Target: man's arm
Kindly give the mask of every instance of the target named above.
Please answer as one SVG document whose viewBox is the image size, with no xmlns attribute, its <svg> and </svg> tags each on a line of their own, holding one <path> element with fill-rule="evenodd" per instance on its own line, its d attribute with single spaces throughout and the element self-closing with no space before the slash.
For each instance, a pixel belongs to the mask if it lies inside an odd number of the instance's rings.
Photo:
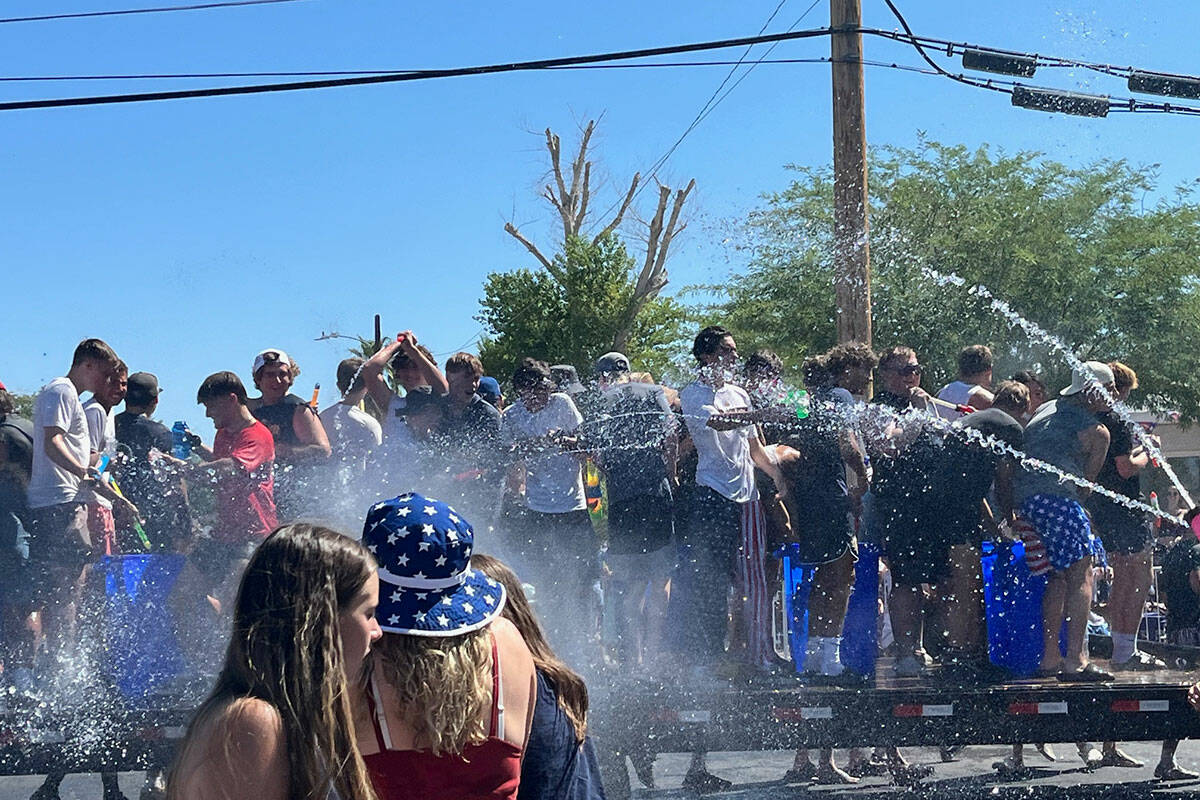
<svg viewBox="0 0 1200 800">
<path fill-rule="evenodd" d="M 81 479 L 87 479 L 90 465 L 78 463 L 65 442 L 66 431 L 61 428 L 50 426 L 44 429 L 44 452 L 51 462 L 60 468 Z"/>
<path fill-rule="evenodd" d="M 984 387 L 980 386 L 968 395 L 967 404 L 979 411 L 992 407 L 994 400 L 994 396 L 992 392 Z"/>
<path fill-rule="evenodd" d="M 775 461 L 766 451 L 756 433 L 748 437 L 748 442 L 751 456 L 756 466 L 764 471 L 772 480 L 777 488 L 777 493 L 780 498 L 787 496 L 787 486 L 784 476 Z"/>
<path fill-rule="evenodd" d="M 417 364 L 425 381 L 432 389 L 434 394 L 439 396 L 447 394 L 449 390 L 448 382 L 436 363 L 426 356 L 417 346 L 416 336 L 410 331 L 405 331 L 401 336 L 400 343 L 401 347 L 413 362 Z"/>
<path fill-rule="evenodd" d="M 1078 434 L 1085 456 L 1084 477 L 1090 481 L 1094 480 L 1098 475 L 1104 463 L 1107 453 L 1110 438 L 1108 430 L 1102 425 L 1097 424 L 1082 431 Z M 1091 491 L 1081 487 L 1079 491 L 1081 496 L 1086 496 Z"/>
<path fill-rule="evenodd" d="M 361 374 L 363 380 L 373 401 L 382 412 L 386 413 L 394 393 L 383 378 L 384 371 L 391 360 L 400 349 L 403 341 L 397 340 L 385 346 L 364 363 Z"/>
<path fill-rule="evenodd" d="M 307 405 L 297 406 L 292 419 L 293 429 L 302 444 L 294 446 L 276 444 L 276 453 L 292 462 L 327 459 L 331 453 L 331 449 L 326 432 L 315 412 Z"/>
</svg>

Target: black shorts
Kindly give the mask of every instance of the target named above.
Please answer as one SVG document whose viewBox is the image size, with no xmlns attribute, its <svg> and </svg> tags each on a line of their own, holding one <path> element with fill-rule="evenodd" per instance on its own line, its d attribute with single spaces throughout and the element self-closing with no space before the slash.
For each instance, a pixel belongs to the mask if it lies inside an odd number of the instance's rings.
<svg viewBox="0 0 1200 800">
<path fill-rule="evenodd" d="M 62 592 L 69 592 L 83 572 L 83 568 L 93 559 L 88 522 L 87 506 L 83 503 L 71 502 L 29 510 L 30 527 L 28 573 L 31 592 L 35 599 L 42 600 L 57 598 L 65 601 L 67 597 Z"/>
<path fill-rule="evenodd" d="M 1099 512 L 1089 504 L 1089 511 L 1092 521 L 1093 531 L 1100 537 L 1106 552 L 1121 555 L 1129 555 L 1142 552 L 1153 542 L 1153 528 L 1139 513 L 1130 511 L 1126 514 L 1124 509 L 1113 507 L 1108 500 L 1104 499 L 1110 510 Z"/>
<path fill-rule="evenodd" d="M 795 556 L 797 563 L 815 565 L 833 562 L 840 558 L 850 549 L 854 536 L 849 503 L 845 495 L 829 496 L 802 495 L 790 499 L 787 505 L 793 534 L 798 542 Z"/>
<path fill-rule="evenodd" d="M 907 586 L 914 586 L 924 583 L 936 584 L 950 576 L 950 547 L 958 542 L 961 532 L 947 529 L 945 525 L 939 524 L 935 514 L 923 512 L 903 503 L 880 502 L 876 499 L 876 517 L 881 529 L 883 551 L 895 582 Z"/>
<path fill-rule="evenodd" d="M 610 504 L 608 511 L 608 552 L 615 554 L 645 554 L 657 551 L 670 543 L 674 535 L 673 502 L 670 496 L 664 497 L 643 495 Z"/>
</svg>

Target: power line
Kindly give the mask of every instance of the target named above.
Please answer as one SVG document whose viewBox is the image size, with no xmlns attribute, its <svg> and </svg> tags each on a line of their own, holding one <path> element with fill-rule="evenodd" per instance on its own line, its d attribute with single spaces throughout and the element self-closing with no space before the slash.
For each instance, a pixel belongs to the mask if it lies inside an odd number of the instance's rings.
<svg viewBox="0 0 1200 800">
<path fill-rule="evenodd" d="M 822 28 L 782 33 L 607 53 L 467 67 L 426 70 L 396 74 L 374 75 L 279 83 L 197 89 L 5 102 L 0 104 L 0 111 L 126 103 L 306 90 L 401 82 L 439 78 L 538 70 L 592 63 L 633 59 L 744 46 L 750 44 L 809 38 L 828 35 L 828 29 Z"/>
<path fill-rule="evenodd" d="M 101 11 L 68 13 L 8 18 L 0 18 L 0 24 L 103 17 L 201 10 L 298 2 L 302 0 L 222 0 L 224 1 L 188 5 Z"/>
</svg>

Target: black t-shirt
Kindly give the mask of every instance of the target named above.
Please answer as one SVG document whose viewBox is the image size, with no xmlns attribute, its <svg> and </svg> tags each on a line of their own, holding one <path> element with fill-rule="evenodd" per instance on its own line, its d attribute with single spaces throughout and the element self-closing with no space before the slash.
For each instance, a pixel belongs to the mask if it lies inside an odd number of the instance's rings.
<svg viewBox="0 0 1200 800">
<path fill-rule="evenodd" d="M 980 516 L 980 503 L 987 495 L 995 479 L 996 469 L 1004 457 L 965 437 L 952 436 L 947 438 L 945 452 L 946 458 L 939 473 L 933 478 L 937 493 L 944 505 L 950 524 L 972 527 L 977 526 Z M 1023 429 L 1018 421 L 1000 409 L 990 408 L 964 416 L 960 422 L 962 427 L 977 430 L 985 436 L 994 438 L 1017 450 L 1023 447 Z"/>
<path fill-rule="evenodd" d="M 24 476 L 26 483 L 31 473 L 33 452 L 34 427 L 30 421 L 14 414 L 9 414 L 0 419 L 0 437 L 6 446 L 8 463 L 16 467 L 17 472 Z"/>
<path fill-rule="evenodd" d="M 129 447 L 131 457 L 121 468 L 119 476 L 121 489 L 137 507 L 145 520 L 145 530 L 153 543 L 169 549 L 178 541 L 190 533 L 190 510 L 177 471 L 163 464 L 152 464 L 149 455 L 151 448 L 170 455 L 173 443 L 171 432 L 164 425 L 141 414 L 125 411 L 115 416 L 114 425 L 118 444 Z"/>
<path fill-rule="evenodd" d="M 589 447 L 598 452 L 606 478 L 609 503 L 616 503 L 640 496 L 670 497 L 670 489 L 663 455 L 665 438 L 674 430 L 675 420 L 662 388 L 656 385 L 637 382 L 629 382 L 613 386 L 604 392 L 593 416 L 584 418 L 584 435 Z"/>
<path fill-rule="evenodd" d="M 156 449 L 165 454 L 172 454 L 173 440 L 171 431 L 162 424 L 139 413 L 124 411 L 114 417 L 115 431 L 118 443 L 128 446 L 136 459 L 147 459 L 151 449 Z"/>
<path fill-rule="evenodd" d="M 1127 479 L 1120 476 L 1116 463 L 1117 457 L 1131 455 L 1134 444 L 1131 428 L 1115 414 L 1110 411 L 1099 416 L 1099 420 L 1109 432 L 1110 442 L 1105 460 L 1095 482 L 1121 495 L 1137 499 L 1141 496 L 1140 478 L 1136 473 Z M 1110 499 L 1099 495 L 1094 495 L 1087 498 L 1086 505 L 1097 526 L 1103 529 L 1111 530 L 1124 526 L 1140 527 L 1145 522 L 1142 514 L 1117 504 Z"/>
<path fill-rule="evenodd" d="M 443 419 L 432 439 L 445 457 L 444 467 L 452 477 L 458 476 L 461 481 L 486 475 L 490 485 L 498 479 L 504 468 L 500 453 L 501 412 L 478 396 L 474 395 L 460 416 L 454 417 L 447 403 Z"/>
<path fill-rule="evenodd" d="M 1169 634 L 1188 628 L 1200 627 L 1200 598 L 1191 587 L 1189 577 L 1193 571 L 1200 568 L 1200 542 L 1192 532 L 1188 531 L 1168 551 L 1163 561 L 1160 583 L 1167 601 L 1167 629 Z"/>
</svg>

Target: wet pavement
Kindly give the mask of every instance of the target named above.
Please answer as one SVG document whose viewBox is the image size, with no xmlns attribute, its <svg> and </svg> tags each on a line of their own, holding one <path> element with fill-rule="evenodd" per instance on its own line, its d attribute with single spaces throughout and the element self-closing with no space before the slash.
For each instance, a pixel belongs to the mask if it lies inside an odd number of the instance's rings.
<svg viewBox="0 0 1200 800">
<path fill-rule="evenodd" d="M 711 753 L 708 760 L 710 771 L 735 783 L 732 789 L 708 797 L 758 800 L 815 797 L 839 798 L 868 797 L 924 798 L 954 800 L 973 798 L 1049 798 L 1200 797 L 1200 780 L 1166 784 L 1153 781 L 1153 766 L 1159 757 L 1159 744 L 1150 742 L 1122 744 L 1122 750 L 1148 764 L 1140 769 L 1103 768 L 1092 772 L 1082 770 L 1073 744 L 1054 745 L 1059 761 L 1049 764 L 1030 745 L 1025 752 L 1026 764 L 1034 769 L 1033 777 L 1017 782 L 998 782 L 990 765 L 1008 754 L 1009 748 L 998 746 L 968 747 L 952 763 L 942 763 L 935 748 L 905 748 L 904 753 L 912 763 L 932 765 L 935 773 L 914 789 L 892 786 L 886 778 L 867 778 L 857 786 L 784 785 L 780 779 L 791 765 L 792 755 L 786 752 Z M 654 766 L 656 790 L 641 789 L 631 770 L 633 797 L 643 800 L 695 797 L 680 788 L 690 757 L 682 754 L 661 755 Z M 99 775 L 73 775 L 64 780 L 61 793 L 62 800 L 102 800 Z M 26 800 L 41 782 L 37 776 L 0 778 L 0 800 Z M 1179 746 L 1178 761 L 1184 767 L 1200 771 L 1200 742 L 1186 741 Z M 120 780 L 123 791 L 130 800 L 138 800 L 143 781 L 141 773 L 123 773 Z M 844 752 L 837 752 L 838 763 L 844 763 Z"/>
</svg>

